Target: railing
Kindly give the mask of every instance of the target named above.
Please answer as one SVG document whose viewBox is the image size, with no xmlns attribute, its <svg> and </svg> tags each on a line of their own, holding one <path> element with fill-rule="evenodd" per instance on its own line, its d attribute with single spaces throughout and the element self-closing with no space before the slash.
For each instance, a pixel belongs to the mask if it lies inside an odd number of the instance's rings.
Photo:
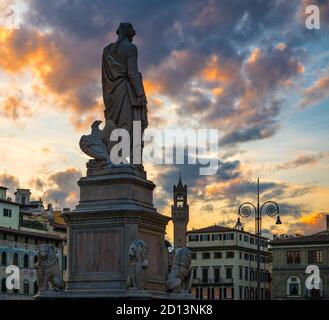
<svg viewBox="0 0 329 320">
<path fill-rule="evenodd" d="M 223 278 L 221 277 L 218 279 L 209 278 L 207 282 L 203 282 L 201 278 L 192 279 L 192 283 L 193 285 L 202 284 L 213 284 L 220 285 L 233 284 L 233 278 Z"/>
</svg>

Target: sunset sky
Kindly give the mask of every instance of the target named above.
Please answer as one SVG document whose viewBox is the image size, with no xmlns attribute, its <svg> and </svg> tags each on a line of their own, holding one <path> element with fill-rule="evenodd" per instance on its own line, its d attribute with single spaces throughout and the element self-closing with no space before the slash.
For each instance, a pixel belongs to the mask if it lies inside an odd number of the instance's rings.
<svg viewBox="0 0 329 320">
<path fill-rule="evenodd" d="M 278 229 L 273 218 L 264 218 L 263 226 L 265 234 L 276 233 L 310 233 L 325 229 L 324 215 L 329 212 L 329 62 L 329 1 L 313 0 L 235 0 L 199 0 L 79 1 L 45 0 L 13 1 L 0 0 L 0 16 L 12 2 L 19 13 L 19 29 L 0 23 L 0 185 L 8 186 L 10 195 L 17 187 L 31 188 L 34 198 L 42 197 L 46 203 L 57 201 L 59 207 L 75 207 L 79 197 L 76 182 L 85 172 L 85 164 L 89 159 L 80 150 L 78 144 L 81 135 L 89 132 L 92 120 L 103 119 L 103 103 L 101 95 L 101 58 L 103 47 L 116 40 L 115 32 L 120 22 L 132 22 L 137 32 L 134 41 L 139 49 L 139 65 L 147 92 L 150 128 L 214 128 L 220 130 L 219 170 L 215 176 L 199 176 L 199 165 L 146 165 L 148 176 L 156 185 L 155 204 L 159 212 L 169 216 L 172 199 L 172 185 L 178 181 L 179 169 L 189 192 L 190 216 L 189 229 L 203 227 L 216 223 L 234 226 L 239 204 L 244 201 L 256 202 L 256 179 L 261 178 L 262 201 L 273 200 L 279 202 L 283 224 Z M 319 4 L 321 21 L 320 30 L 306 30 L 305 25 L 305 7 L 310 4 Z M 253 218 L 243 221 L 247 230 L 253 231 Z M 172 225 L 168 226 L 168 238 L 172 240 Z"/>
</svg>

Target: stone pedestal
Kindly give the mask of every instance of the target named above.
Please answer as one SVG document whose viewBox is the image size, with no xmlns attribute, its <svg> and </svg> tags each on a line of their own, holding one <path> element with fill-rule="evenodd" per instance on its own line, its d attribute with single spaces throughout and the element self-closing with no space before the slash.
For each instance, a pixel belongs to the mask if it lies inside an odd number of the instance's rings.
<svg viewBox="0 0 329 320">
<path fill-rule="evenodd" d="M 81 178 L 78 183 L 80 188 L 80 201 L 76 209 L 67 214 L 68 232 L 68 278 L 67 286 L 64 296 L 69 297 L 134 297 L 147 298 L 167 296 L 166 289 L 166 283 L 168 260 L 167 250 L 165 246 L 165 229 L 170 218 L 157 213 L 153 203 L 153 192 L 155 185 L 146 178 L 146 172 L 127 165 L 104 169 L 89 169 L 86 177 Z M 145 291 L 139 292 L 128 290 L 126 284 L 129 267 L 128 250 L 131 242 L 136 239 L 144 240 L 149 248 L 148 252 L 149 266 L 147 272 Z"/>
</svg>

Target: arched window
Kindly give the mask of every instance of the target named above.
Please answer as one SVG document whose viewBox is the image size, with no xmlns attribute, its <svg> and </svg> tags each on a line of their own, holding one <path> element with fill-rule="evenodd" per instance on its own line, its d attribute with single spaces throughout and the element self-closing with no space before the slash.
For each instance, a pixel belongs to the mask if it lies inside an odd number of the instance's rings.
<svg viewBox="0 0 329 320">
<path fill-rule="evenodd" d="M 26 279 L 25 278 L 23 285 L 24 283 L 24 294 L 27 295 L 29 294 L 29 281 Z"/>
<path fill-rule="evenodd" d="M 18 255 L 16 252 L 13 256 L 13 265 L 18 266 Z"/>
<path fill-rule="evenodd" d="M 1 257 L 1 264 L 4 266 L 8 265 L 7 264 L 7 253 L 6 252 L 2 252 Z"/>
<path fill-rule="evenodd" d="M 34 281 L 34 294 L 37 294 L 38 292 L 38 286 L 37 281 Z"/>
<path fill-rule="evenodd" d="M 6 283 L 6 279 L 4 277 L 1 282 L 1 291 L 2 293 L 6 293 L 7 291 Z"/>
<path fill-rule="evenodd" d="M 177 203 L 177 207 L 183 207 L 184 203 L 184 198 L 183 194 L 178 194 L 176 198 Z"/>
<path fill-rule="evenodd" d="M 287 295 L 290 296 L 300 296 L 301 294 L 301 288 L 300 279 L 297 277 L 290 277 L 287 281 Z"/>
<path fill-rule="evenodd" d="M 29 268 L 29 258 L 28 254 L 25 254 L 24 257 L 24 268 Z"/>
</svg>

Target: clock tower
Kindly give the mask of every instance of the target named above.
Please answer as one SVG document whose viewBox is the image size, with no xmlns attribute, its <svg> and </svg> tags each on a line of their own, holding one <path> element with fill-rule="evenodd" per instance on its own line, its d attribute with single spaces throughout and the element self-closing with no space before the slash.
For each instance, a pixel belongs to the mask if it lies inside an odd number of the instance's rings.
<svg viewBox="0 0 329 320">
<path fill-rule="evenodd" d="M 172 219 L 174 227 L 174 247 L 177 248 L 186 246 L 186 239 L 187 225 L 189 221 L 189 207 L 187 203 L 187 186 L 182 184 L 181 176 L 180 175 L 178 184 L 173 186 L 173 197 L 174 203 L 172 206 Z"/>
</svg>

